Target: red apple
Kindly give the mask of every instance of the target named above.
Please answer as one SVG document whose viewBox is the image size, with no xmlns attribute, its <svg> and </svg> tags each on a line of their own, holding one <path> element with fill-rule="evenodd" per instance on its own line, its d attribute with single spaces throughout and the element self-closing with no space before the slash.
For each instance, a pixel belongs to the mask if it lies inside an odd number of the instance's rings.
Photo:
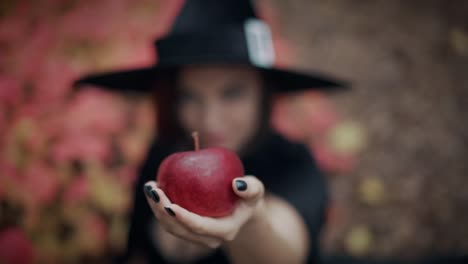
<svg viewBox="0 0 468 264">
<path fill-rule="evenodd" d="M 218 217 L 229 215 L 234 209 L 238 198 L 232 189 L 232 180 L 237 177 L 242 177 L 244 174 L 243 164 L 235 153 L 227 149 L 219 147 L 209 148 L 199 150 L 197 133 L 193 133 L 195 141 L 195 151 L 191 151 L 175 153 L 169 156 L 162 162 L 158 171 L 157 178 L 158 185 L 165 193 L 172 202 L 190 211 L 203 216 Z"/>
</svg>

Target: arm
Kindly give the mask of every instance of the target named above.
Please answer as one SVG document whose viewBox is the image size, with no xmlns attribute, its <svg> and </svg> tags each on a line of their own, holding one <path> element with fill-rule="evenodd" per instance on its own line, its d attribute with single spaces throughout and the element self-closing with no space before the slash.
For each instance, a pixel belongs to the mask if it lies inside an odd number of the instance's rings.
<svg viewBox="0 0 468 264">
<path fill-rule="evenodd" d="M 283 200 L 277 197 L 268 194 L 265 199 L 265 205 L 241 230 L 235 239 L 231 242 L 227 243 L 225 248 L 233 263 L 304 263 L 307 255 L 309 241 L 305 224 L 301 217 L 296 210 Z"/>
<path fill-rule="evenodd" d="M 196 215 L 175 204 L 172 204 L 162 190 L 157 187 L 157 183 L 153 182 L 146 183 L 150 190 L 148 194 L 148 201 L 160 225 L 168 232 L 180 238 L 212 248 L 224 247 L 228 255 L 234 263 L 299 263 L 304 262 L 307 254 L 308 242 L 307 234 L 305 225 L 301 218 L 295 210 L 285 202 L 272 196 L 264 197 L 264 186 L 257 178 L 247 176 L 239 179 L 246 183 L 248 189 L 238 190 L 234 180 L 233 184 L 234 190 L 241 200 L 233 214 L 222 218 L 213 218 Z M 151 192 L 156 193 L 159 199 L 151 199 Z"/>
<path fill-rule="evenodd" d="M 177 262 L 191 262 L 195 260 L 199 259 L 210 254 L 213 250 L 205 246 L 188 241 L 175 236 L 168 232 L 154 219 L 152 222 L 152 229 L 150 227 L 153 244 L 158 251 L 165 260 Z"/>
</svg>

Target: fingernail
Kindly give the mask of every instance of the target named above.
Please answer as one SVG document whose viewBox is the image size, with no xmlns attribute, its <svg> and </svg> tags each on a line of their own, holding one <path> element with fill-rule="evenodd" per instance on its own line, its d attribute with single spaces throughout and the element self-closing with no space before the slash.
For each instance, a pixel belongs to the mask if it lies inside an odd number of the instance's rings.
<svg viewBox="0 0 468 264">
<path fill-rule="evenodd" d="M 167 211 L 169 215 L 174 216 L 175 216 L 175 212 L 170 208 L 168 207 L 164 207 L 166 211 Z"/>
<path fill-rule="evenodd" d="M 236 182 L 235 182 L 237 190 L 241 191 L 245 191 L 247 188 L 247 183 L 245 181 L 241 180 L 236 180 Z"/>
<path fill-rule="evenodd" d="M 160 199 L 159 195 L 158 194 L 155 190 L 151 190 L 151 194 L 152 194 L 151 198 L 157 203 L 159 203 Z"/>
<path fill-rule="evenodd" d="M 151 198 L 154 202 L 158 203 L 160 200 L 160 198 L 156 191 L 152 189 L 153 188 L 149 185 L 146 185 L 145 188 L 145 192 L 147 196 Z"/>
</svg>

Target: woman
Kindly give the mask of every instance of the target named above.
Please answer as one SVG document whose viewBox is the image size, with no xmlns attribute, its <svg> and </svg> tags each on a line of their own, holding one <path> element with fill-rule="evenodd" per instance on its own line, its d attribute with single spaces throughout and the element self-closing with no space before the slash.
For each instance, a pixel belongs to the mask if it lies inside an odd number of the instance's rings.
<svg viewBox="0 0 468 264">
<path fill-rule="evenodd" d="M 156 42 L 159 56 L 159 64 L 147 69 L 106 74 L 82 79 L 79 83 L 91 83 L 116 89 L 152 89 L 156 95 L 159 116 L 157 141 L 152 145 L 135 190 L 135 203 L 132 215 L 127 256 L 127 260 L 138 256 L 152 263 L 171 262 L 226 263 L 300 263 L 316 261 L 318 257 L 319 235 L 326 205 L 326 185 L 307 149 L 300 145 L 291 143 L 274 132 L 268 125 L 270 95 L 275 92 L 290 92 L 313 87 L 328 89 L 342 86 L 337 82 L 314 75 L 310 75 L 273 67 L 274 52 L 267 26 L 255 17 L 248 1 L 191 0 L 186 3 L 176 20 L 169 36 Z M 153 179 L 162 160 L 173 152 L 191 149 L 190 137 L 191 131 L 198 131 L 202 147 L 221 146 L 233 150 L 241 157 L 247 176 L 235 179 L 232 183 L 233 190 L 240 199 L 234 212 L 227 217 L 215 218 L 199 216 L 171 202 Z"/>
</svg>

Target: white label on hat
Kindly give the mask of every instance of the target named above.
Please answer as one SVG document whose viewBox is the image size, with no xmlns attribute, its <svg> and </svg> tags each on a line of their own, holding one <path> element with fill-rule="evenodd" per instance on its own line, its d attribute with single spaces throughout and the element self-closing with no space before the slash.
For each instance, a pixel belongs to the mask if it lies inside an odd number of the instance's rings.
<svg viewBox="0 0 468 264">
<path fill-rule="evenodd" d="M 255 65 L 260 67 L 269 68 L 274 65 L 274 59 L 275 55 L 272 41 L 271 32 L 267 24 L 257 19 L 248 19 L 244 24 L 247 43 L 248 52 L 250 61 Z"/>
</svg>

